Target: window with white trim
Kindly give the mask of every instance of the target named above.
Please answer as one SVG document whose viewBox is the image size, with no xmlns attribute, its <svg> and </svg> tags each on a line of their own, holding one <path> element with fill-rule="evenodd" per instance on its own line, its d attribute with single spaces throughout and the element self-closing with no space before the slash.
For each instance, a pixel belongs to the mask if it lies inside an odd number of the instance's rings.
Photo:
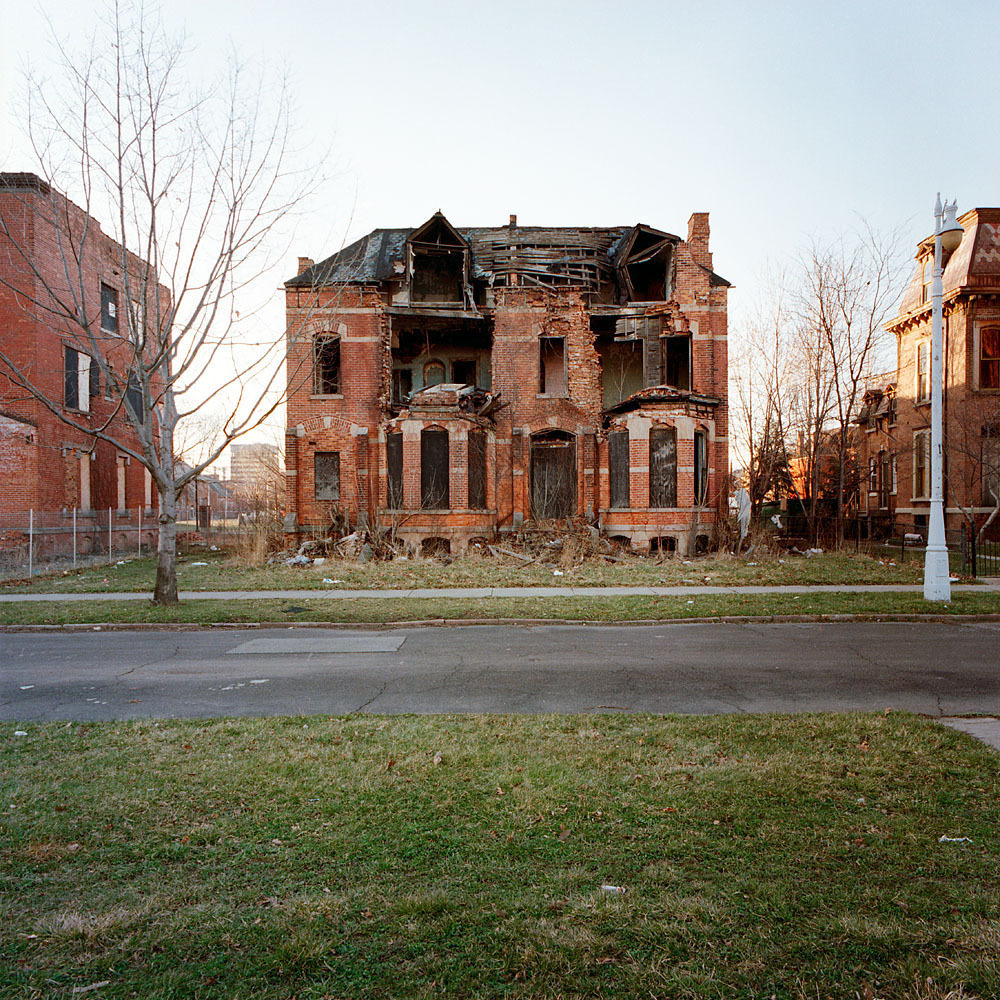
<svg viewBox="0 0 1000 1000">
<path fill-rule="evenodd" d="M 917 342 L 915 356 L 915 371 L 916 375 L 915 392 L 915 398 L 918 403 L 929 401 L 930 397 L 930 341 L 924 340 Z"/>
<path fill-rule="evenodd" d="M 915 432 L 913 436 L 913 498 L 928 498 L 930 491 L 930 443 L 931 433 L 929 429 Z"/>
</svg>

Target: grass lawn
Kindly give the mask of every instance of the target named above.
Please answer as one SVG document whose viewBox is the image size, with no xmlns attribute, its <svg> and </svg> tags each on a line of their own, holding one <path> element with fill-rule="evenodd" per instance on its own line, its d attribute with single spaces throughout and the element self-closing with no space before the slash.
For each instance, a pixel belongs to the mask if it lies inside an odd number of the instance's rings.
<svg viewBox="0 0 1000 1000">
<path fill-rule="evenodd" d="M 852 553 L 828 553 L 812 558 L 789 556 L 745 560 L 726 555 L 702 557 L 688 561 L 668 557 L 659 565 L 656 560 L 632 556 L 616 564 L 592 557 L 579 566 L 567 565 L 555 576 L 553 566 L 530 565 L 476 556 L 459 558 L 447 565 L 433 558 L 364 563 L 332 559 L 322 565 L 297 568 L 283 566 L 250 567 L 233 556 L 208 550 L 183 556 L 178 567 L 178 583 L 182 590 L 335 589 L 495 586 L 680 585 L 689 584 L 739 585 L 871 583 L 918 583 L 922 581 L 922 556 L 908 551 L 906 562 L 900 564 L 898 552 L 875 557 Z M 2 592 L 39 592 L 152 591 L 155 580 L 155 559 L 148 558 L 35 578 L 31 584 L 7 584 Z"/>
<path fill-rule="evenodd" d="M 825 592 L 799 595 L 777 594 L 702 595 L 687 597 L 424 598 L 298 599 L 232 601 L 192 599 L 173 607 L 157 607 L 145 600 L 0 603 L 0 625 L 46 625 L 96 623 L 136 624 L 189 623 L 195 624 L 276 622 L 381 623 L 436 620 L 553 619 L 606 622 L 708 618 L 723 616 L 811 615 L 1000 614 L 1000 592 L 958 592 L 947 605 L 928 604 L 919 593 L 849 593 Z"/>
<path fill-rule="evenodd" d="M 312 718 L 29 725 L 0 727 L 0 997 L 55 997 L 104 982 L 88 995 L 100 998 L 664 997 L 893 998 L 996 997 L 1000 992 L 1000 781 L 997 755 L 971 739 L 911 715 L 679 717 L 632 716 Z"/>
</svg>

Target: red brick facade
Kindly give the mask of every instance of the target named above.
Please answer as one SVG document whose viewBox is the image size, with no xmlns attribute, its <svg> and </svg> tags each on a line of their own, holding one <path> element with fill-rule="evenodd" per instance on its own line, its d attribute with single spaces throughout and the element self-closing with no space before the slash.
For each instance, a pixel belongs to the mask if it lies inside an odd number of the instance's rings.
<svg viewBox="0 0 1000 1000">
<path fill-rule="evenodd" d="M 286 283 L 288 335 L 287 529 L 292 532 L 321 526 L 346 513 L 350 523 L 391 530 L 414 545 L 431 542 L 459 552 L 472 540 L 553 518 L 586 521 L 637 546 L 678 549 L 706 544 L 727 498 L 727 282 L 712 271 L 707 213 L 691 216 L 687 240 L 643 226 L 597 229 L 547 229 L 516 226 L 455 230 L 439 213 L 417 230 L 378 230 L 318 265 L 302 257 L 298 276 Z M 670 428 L 658 458 L 651 464 L 649 439 L 651 427 Z M 629 431 L 627 456 L 619 438 L 612 455 L 608 435 Z M 701 496 L 695 499 L 695 465 Z"/>
<path fill-rule="evenodd" d="M 84 325 L 63 319 L 67 304 L 94 328 L 101 328 L 102 286 L 115 291 L 122 306 L 121 247 L 101 231 L 99 223 L 32 174 L 0 174 L 0 348 L 20 371 L 63 412 L 85 427 L 98 428 L 110 421 L 109 432 L 139 448 L 121 406 L 121 397 L 96 372 L 85 374 L 88 358 Z M 156 505 L 155 490 L 148 499 L 145 469 L 136 461 L 119 455 L 115 447 L 68 425 L 19 383 L 12 370 L 0 360 L 0 512 L 102 510 Z M 67 388 L 67 347 L 85 359 L 71 391 Z M 102 335 L 110 364 L 129 355 L 128 345 L 116 346 L 117 334 Z M 120 466 L 124 466 L 124 504 L 120 503 Z"/>
<path fill-rule="evenodd" d="M 945 462 L 945 516 L 947 529 L 958 529 L 972 517 L 981 524 L 996 504 L 991 498 L 1000 449 L 1000 208 L 975 208 L 958 219 L 965 232 L 961 244 L 944 262 L 943 393 L 943 451 Z M 862 427 L 861 470 L 868 483 L 862 482 L 862 511 L 872 519 L 875 530 L 880 522 L 907 531 L 925 531 L 929 507 L 930 477 L 930 358 L 933 237 L 919 244 L 914 273 L 901 302 L 899 313 L 888 327 L 897 341 L 897 368 L 892 377 L 870 387 L 860 419 Z"/>
</svg>

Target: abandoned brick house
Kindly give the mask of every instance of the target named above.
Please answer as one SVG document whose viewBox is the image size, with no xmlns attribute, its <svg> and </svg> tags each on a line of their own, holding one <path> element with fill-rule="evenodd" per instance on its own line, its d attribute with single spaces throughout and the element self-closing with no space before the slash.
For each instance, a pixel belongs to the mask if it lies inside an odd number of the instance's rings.
<svg viewBox="0 0 1000 1000">
<path fill-rule="evenodd" d="M 943 440 L 946 528 L 951 529 L 982 522 L 997 505 L 1000 492 L 1000 208 L 974 208 L 958 218 L 965 233 L 957 250 L 943 258 Z M 859 419 L 862 428 L 861 469 L 867 480 L 861 491 L 862 512 L 870 518 L 873 534 L 890 530 L 926 531 L 929 508 L 930 480 L 930 427 L 931 285 L 933 269 L 933 235 L 918 244 L 915 267 L 896 316 L 886 328 L 896 336 L 897 371 L 869 385 Z"/>
<path fill-rule="evenodd" d="M 138 449 L 138 441 L 122 409 L 122 393 L 134 392 L 124 377 L 113 384 L 101 377 L 101 366 L 82 346 L 89 342 L 80 325 L 65 319 L 62 304 L 73 303 L 92 325 L 110 371 L 119 356 L 130 357 L 128 327 L 130 311 L 123 300 L 122 247 L 102 231 L 98 222 L 40 178 L 31 173 L 1 173 L 0 178 L 0 349 L 15 367 L 10 369 L 0 358 L 0 515 L 40 510 L 65 519 L 76 508 L 82 533 L 97 511 L 134 511 L 143 506 L 150 516 L 158 500 L 147 470 L 107 441 L 97 441 L 85 431 L 70 426 L 26 389 L 16 373 L 21 371 L 64 415 L 88 430 L 105 426 L 115 437 Z"/>
<path fill-rule="evenodd" d="M 355 524 L 391 529 L 415 549 L 461 551 L 472 541 L 555 519 L 576 519 L 645 551 L 704 549 L 727 502 L 727 281 L 713 271 L 707 213 L 692 214 L 686 240 L 644 225 L 604 228 L 550 228 L 518 226 L 455 229 L 440 212 L 417 229 L 378 229 L 318 264 L 305 257 L 286 288 L 288 400 L 286 530 L 290 533 L 328 525 L 334 512 Z"/>
</svg>

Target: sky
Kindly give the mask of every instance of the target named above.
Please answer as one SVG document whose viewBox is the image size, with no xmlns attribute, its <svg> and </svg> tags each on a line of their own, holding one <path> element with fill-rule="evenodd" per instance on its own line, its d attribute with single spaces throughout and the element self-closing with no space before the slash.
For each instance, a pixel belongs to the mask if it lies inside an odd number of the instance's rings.
<svg viewBox="0 0 1000 1000">
<path fill-rule="evenodd" d="M 320 259 L 376 227 L 415 227 L 440 208 L 454 225 L 503 225 L 513 212 L 521 225 L 624 225 L 641 222 L 684 236 L 691 212 L 710 212 L 715 270 L 731 281 L 730 322 L 735 331 L 762 292 L 764 270 L 785 266 L 812 238 L 829 239 L 869 222 L 879 229 L 899 229 L 910 247 L 932 230 L 935 192 L 958 200 L 959 209 L 1000 204 L 1000 131 L 995 96 L 1000 88 L 1000 4 L 993 2 L 778 2 L 737 0 L 636 2 L 508 0 L 504 4 L 302 1 L 293 6 L 255 0 L 174 0 L 162 10 L 167 27 L 185 31 L 193 51 L 210 66 L 229 50 L 288 71 L 303 163 L 326 155 L 325 180 L 306 205 L 270 283 L 273 293 L 259 321 L 283 329 L 282 281 L 295 274 L 297 255 Z M 0 169 L 31 169 L 17 118 L 17 96 L 25 66 L 44 72 L 50 60 L 46 16 L 70 39 L 90 33 L 95 4 L 78 0 L 47 0 L 43 7 L 24 6 L 4 26 L 0 64 Z"/>
</svg>

